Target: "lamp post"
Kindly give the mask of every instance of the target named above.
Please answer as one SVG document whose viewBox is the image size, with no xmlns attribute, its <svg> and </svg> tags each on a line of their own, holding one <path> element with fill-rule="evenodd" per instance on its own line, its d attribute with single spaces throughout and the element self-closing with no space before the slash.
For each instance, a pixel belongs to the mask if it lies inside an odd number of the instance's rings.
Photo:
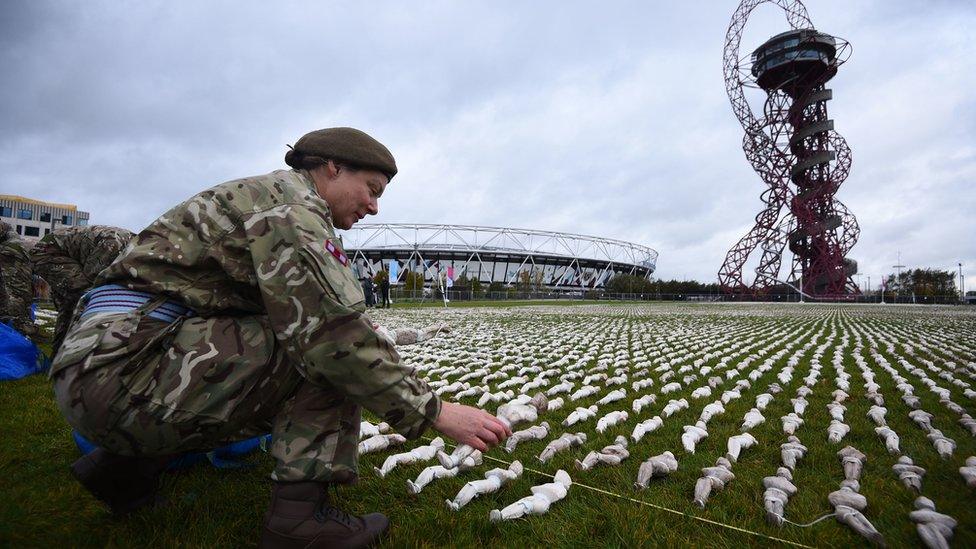
<svg viewBox="0 0 976 549">
<path fill-rule="evenodd" d="M 897 295 L 900 297 L 902 280 L 901 279 L 901 269 L 906 267 L 901 262 L 901 253 L 899 250 L 897 253 L 898 260 L 896 265 L 891 267 L 896 268 L 897 272 L 897 276 L 896 280 L 898 284 L 899 289 Z"/>
<path fill-rule="evenodd" d="M 962 268 L 962 263 L 960 262 L 958 263 L 959 275 L 959 286 L 960 300 L 965 303 L 965 295 L 964 278 Z"/>
</svg>

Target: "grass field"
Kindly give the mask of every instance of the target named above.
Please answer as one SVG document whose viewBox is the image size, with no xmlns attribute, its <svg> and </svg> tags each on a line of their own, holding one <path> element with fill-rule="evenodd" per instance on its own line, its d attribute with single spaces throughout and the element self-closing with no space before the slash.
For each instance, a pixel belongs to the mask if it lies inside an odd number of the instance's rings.
<svg viewBox="0 0 976 549">
<path fill-rule="evenodd" d="M 340 491 L 341 505 L 350 512 L 385 511 L 393 524 L 383 546 L 528 546 L 615 547 L 689 545 L 712 547 L 778 544 L 769 537 L 810 546 L 860 546 L 865 541 L 831 518 L 809 527 L 766 525 L 761 480 L 780 466 L 780 445 L 787 440 L 779 418 L 794 410 L 790 401 L 802 385 L 813 389 L 797 436 L 810 449 L 793 472 L 798 493 L 790 499 L 784 516 L 795 523 L 806 523 L 833 511 L 826 498 L 845 476 L 836 451 L 850 444 L 868 456 L 859 490 L 869 501 L 864 513 L 892 547 L 921 545 L 909 516 L 915 497 L 891 470 L 898 456 L 889 454 L 866 414 L 873 403 L 866 399 L 864 371 L 872 371 L 887 408 L 887 424 L 900 436 L 900 451 L 927 469 L 921 490 L 942 512 L 959 520 L 952 546 L 976 546 L 976 507 L 958 468 L 976 452 L 976 438 L 958 423 L 960 415 L 946 407 L 950 401 L 972 414 L 974 402 L 964 392 L 976 382 L 976 313 L 956 308 L 799 305 L 706 304 L 494 306 L 444 309 L 413 307 L 374 312 L 376 320 L 395 327 L 446 321 L 454 328 L 450 334 L 403 350 L 404 358 L 423 372 L 447 365 L 456 369 L 426 375 L 437 387 L 483 368 L 508 374 L 487 384 L 491 391 L 526 367 L 526 383 L 542 376 L 548 381 L 530 394 L 549 389 L 566 372 L 628 374 L 623 386 L 603 387 L 595 394 L 566 404 L 539 417 L 551 423 L 550 439 L 564 432 L 587 432 L 588 441 L 542 464 L 535 458 L 548 441 L 522 442 L 512 455 L 495 448 L 481 468 L 433 483 L 413 497 L 404 488 L 427 464 L 403 466 L 382 480 L 371 471 L 389 455 L 427 442 L 409 442 L 404 448 L 362 456 L 360 484 Z M 226 471 L 202 465 L 165 476 L 166 505 L 116 521 L 71 479 L 66 468 L 79 455 L 43 376 L 0 384 L 0 546 L 254 546 L 269 497 L 271 458 L 260 453 L 248 457 L 251 468 Z M 703 510 L 691 504 L 695 481 L 726 452 L 726 439 L 740 432 L 743 417 L 773 382 L 783 388 L 763 411 L 765 422 L 749 430 L 759 441 L 732 465 L 735 479 L 713 495 Z M 546 515 L 497 524 L 488 522 L 488 512 L 518 500 L 560 468 L 570 473 L 575 485 Z M 631 456 L 619 466 L 577 471 L 572 462 L 630 432 L 638 422 L 659 414 L 670 399 L 686 398 L 691 406 L 665 419 L 662 427 L 628 446 Z M 452 513 L 444 504 L 468 481 L 517 458 L 528 468 L 522 477 Z M 957 443 L 951 458 L 941 459 L 924 431 L 910 419 L 896 382 L 882 360 L 909 382 L 923 409 L 933 414 L 932 425 Z M 701 409 L 765 363 L 769 366 L 708 422 L 708 435 L 691 455 L 681 448 L 682 426 L 695 424 Z M 850 377 L 844 420 L 852 429 L 839 444 L 827 443 L 828 409 L 841 371 Z M 640 492 L 633 487 L 641 461 L 667 450 L 676 454 L 679 470 Z M 625 399 L 600 406 L 597 418 L 564 429 L 560 424 L 576 406 L 591 406 L 612 389 L 622 387 L 628 392 Z M 596 432 L 596 419 L 614 410 L 628 410 L 630 419 L 602 434 Z M 709 398 L 693 399 L 690 394 L 713 377 L 721 377 Z M 634 414 L 630 402 L 644 394 L 657 394 L 656 403 Z M 654 385 L 635 392 L 632 382 L 651 377 Z M 948 401 L 928 388 L 923 379 L 948 392 Z M 676 380 L 682 387 L 662 395 L 662 387 Z M 474 405 L 477 394 L 460 400 Z"/>
</svg>

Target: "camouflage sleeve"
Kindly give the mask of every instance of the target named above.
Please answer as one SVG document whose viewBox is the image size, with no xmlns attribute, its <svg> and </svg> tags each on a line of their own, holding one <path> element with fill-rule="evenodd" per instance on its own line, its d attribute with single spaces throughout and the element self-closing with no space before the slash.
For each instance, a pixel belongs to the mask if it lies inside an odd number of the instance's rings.
<svg viewBox="0 0 976 549">
<path fill-rule="evenodd" d="M 394 346 L 375 331 L 364 312 L 363 293 L 351 271 L 329 250 L 338 250 L 338 243 L 322 213 L 315 209 L 293 204 L 285 204 L 265 211 L 250 213 L 243 222 L 253 261 L 259 289 L 275 334 L 307 379 L 313 383 L 336 388 L 409 438 L 419 437 L 439 415 L 441 402 L 423 381 L 417 378 L 414 371 L 403 363 Z"/>
</svg>

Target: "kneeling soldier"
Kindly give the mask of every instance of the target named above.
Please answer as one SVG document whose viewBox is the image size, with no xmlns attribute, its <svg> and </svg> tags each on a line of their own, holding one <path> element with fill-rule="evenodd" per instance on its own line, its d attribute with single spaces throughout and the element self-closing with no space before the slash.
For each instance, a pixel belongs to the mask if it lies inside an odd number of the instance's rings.
<svg viewBox="0 0 976 549">
<path fill-rule="evenodd" d="M 120 514 L 154 500 L 160 470 L 169 455 L 206 449 L 271 431 L 274 467 L 272 497 L 261 540 L 264 547 L 360 547 L 373 542 L 389 527 L 382 513 L 353 517 L 331 506 L 326 486 L 357 481 L 357 446 L 361 407 L 368 409 L 408 438 L 418 438 L 430 425 L 459 443 L 486 450 L 504 440 L 511 431 L 486 411 L 440 400 L 401 360 L 392 341 L 376 332 L 365 313 L 364 295 L 333 229 L 348 229 L 365 216 L 378 214 L 378 199 L 397 170 L 391 152 L 367 134 L 350 128 L 334 128 L 307 133 L 284 158 L 293 170 L 236 180 L 206 190 L 170 210 L 140 233 L 119 259 L 102 273 L 76 309 L 75 318 L 51 369 L 58 404 L 71 425 L 101 448 L 71 466 L 82 485 Z"/>
</svg>

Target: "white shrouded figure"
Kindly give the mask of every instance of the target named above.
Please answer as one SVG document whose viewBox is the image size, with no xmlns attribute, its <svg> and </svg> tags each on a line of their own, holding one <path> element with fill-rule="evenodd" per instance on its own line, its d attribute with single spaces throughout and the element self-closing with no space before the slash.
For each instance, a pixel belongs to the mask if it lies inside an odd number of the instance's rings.
<svg viewBox="0 0 976 549">
<path fill-rule="evenodd" d="M 673 399 L 668 402 L 668 403 L 662 410 L 662 415 L 666 418 L 681 410 L 689 408 L 689 404 L 685 398 L 675 400 Z"/>
<path fill-rule="evenodd" d="M 559 469 L 554 477 L 554 482 L 531 487 L 532 494 L 513 503 L 500 510 L 490 510 L 489 517 L 491 522 L 516 519 L 528 515 L 545 514 L 553 503 L 564 498 L 572 484 L 572 480 L 567 472 Z"/>
<path fill-rule="evenodd" d="M 627 420 L 630 415 L 625 411 L 615 411 L 607 414 L 598 420 L 596 430 L 600 433 L 604 433 L 607 429 Z"/>
<path fill-rule="evenodd" d="M 802 397 L 798 397 L 790 400 L 793 405 L 794 414 L 798 416 L 802 416 L 804 414 L 805 410 L 808 405 L 808 401 Z"/>
<path fill-rule="evenodd" d="M 549 399 L 548 404 L 547 411 L 553 411 L 562 408 L 564 404 L 564 400 L 561 396 L 553 399 Z"/>
<path fill-rule="evenodd" d="M 781 444 L 781 459 L 784 466 L 792 470 L 795 469 L 797 461 L 805 456 L 807 451 L 807 447 L 803 445 L 797 437 L 790 435 L 787 443 Z"/>
<path fill-rule="evenodd" d="M 921 491 L 922 478 L 925 474 L 927 470 L 914 464 L 912 459 L 908 456 L 903 455 L 892 468 L 906 487 L 912 490 L 918 495 Z"/>
<path fill-rule="evenodd" d="M 835 444 L 839 443 L 848 433 L 850 430 L 850 426 L 835 419 L 833 419 L 828 427 L 828 441 Z"/>
<path fill-rule="evenodd" d="M 548 422 L 545 421 L 540 424 L 516 432 L 506 439 L 504 450 L 509 453 L 513 452 L 519 443 L 524 441 L 545 439 L 548 436 L 550 431 Z"/>
<path fill-rule="evenodd" d="M 737 435 L 730 436 L 727 442 L 727 458 L 731 461 L 736 463 L 742 450 L 749 448 L 756 444 L 757 444 L 757 439 L 749 433 L 744 433 Z"/>
<path fill-rule="evenodd" d="M 832 419 L 842 422 L 844 421 L 844 415 L 846 411 L 846 406 L 838 402 L 831 402 L 826 405 Z"/>
<path fill-rule="evenodd" d="M 741 398 L 741 391 L 737 389 L 733 390 L 728 390 L 723 392 L 719 400 L 724 404 L 727 404 L 733 400 Z"/>
<path fill-rule="evenodd" d="M 595 386 L 585 385 L 576 391 L 570 396 L 570 400 L 574 401 L 591 396 L 599 392 L 599 388 Z"/>
<path fill-rule="evenodd" d="M 469 457 L 477 453 L 480 457 L 481 452 L 470 446 L 465 444 L 456 446 L 450 455 L 442 450 L 438 451 L 436 455 L 438 460 L 443 467 L 449 469 L 453 469 L 458 467 Z"/>
<path fill-rule="evenodd" d="M 557 453 L 572 447 L 581 445 L 586 442 L 587 437 L 585 433 L 580 432 L 575 434 L 568 433 L 564 433 L 558 438 L 550 442 L 538 456 L 538 460 L 543 463 L 547 462 Z"/>
<path fill-rule="evenodd" d="M 921 428 L 926 431 L 932 430 L 931 419 L 935 416 L 921 409 L 909 412 L 908 416 Z"/>
<path fill-rule="evenodd" d="M 745 414 L 741 428 L 741 431 L 745 432 L 757 426 L 765 421 L 765 418 L 757 408 L 753 408 Z"/>
<path fill-rule="evenodd" d="M 783 467 L 779 467 L 775 476 L 769 476 L 764 478 L 762 483 L 765 490 L 763 498 L 766 511 L 767 522 L 773 525 L 782 526 L 784 521 L 785 507 L 790 497 L 797 493 L 797 489 L 792 480 L 792 474 L 789 468 Z"/>
<path fill-rule="evenodd" d="M 963 477 L 968 487 L 972 488 L 976 488 L 976 456 L 972 456 L 966 459 L 965 466 L 959 468 L 959 472 Z"/>
<path fill-rule="evenodd" d="M 632 438 L 635 442 L 640 441 L 646 433 L 652 432 L 662 426 L 663 421 L 659 416 L 655 416 L 652 418 L 644 421 L 636 425 L 632 434 Z"/>
<path fill-rule="evenodd" d="M 613 466 L 618 465 L 630 455 L 627 449 L 627 439 L 623 436 L 616 436 L 614 444 L 606 446 L 599 451 L 591 451 L 582 461 L 577 459 L 575 462 L 576 467 L 581 470 L 588 470 L 601 463 L 607 465 Z"/>
<path fill-rule="evenodd" d="M 942 459 L 949 459 L 954 451 L 957 443 L 954 440 L 943 435 L 941 431 L 937 429 L 934 429 L 927 434 L 927 438 L 931 441 L 936 451 Z"/>
<path fill-rule="evenodd" d="M 639 489 L 646 489 L 649 485 L 651 478 L 663 478 L 676 471 L 678 467 L 678 463 L 672 452 L 666 451 L 664 453 L 651 457 L 642 463 L 639 468 L 637 480 L 634 486 Z"/>
<path fill-rule="evenodd" d="M 446 500 L 446 504 L 449 509 L 456 511 L 463 507 L 480 495 L 494 492 L 500 489 L 504 484 L 521 476 L 523 469 L 522 464 L 517 460 L 512 462 L 507 469 L 495 468 L 486 472 L 484 479 L 467 482 L 461 489 L 453 500 Z"/>
<path fill-rule="evenodd" d="M 663 386 L 660 391 L 661 394 L 666 394 L 677 391 L 681 390 L 681 384 L 677 382 L 672 382 Z"/>
<path fill-rule="evenodd" d="M 883 537 L 862 513 L 868 504 L 866 498 L 855 490 L 858 486 L 857 481 L 844 481 L 840 489 L 829 494 L 828 500 L 834 508 L 836 521 L 849 527 L 862 536 L 874 543 L 880 545 L 884 545 Z"/>
<path fill-rule="evenodd" d="M 518 399 L 514 400 L 499 407 L 496 412 L 496 417 L 509 427 L 525 422 L 532 422 L 538 419 L 538 413 L 548 410 L 548 398 L 542 393 L 538 393 L 527 402 L 523 402 Z"/>
<path fill-rule="evenodd" d="M 395 433 L 390 434 L 378 434 L 361 441 L 358 446 L 358 454 L 361 455 L 386 449 L 392 447 L 401 445 L 406 442 L 406 438 L 402 435 Z"/>
<path fill-rule="evenodd" d="M 867 460 L 867 456 L 851 446 L 847 446 L 839 451 L 836 455 L 840 458 L 845 474 L 845 479 L 850 480 L 859 480 L 864 464 Z"/>
<path fill-rule="evenodd" d="M 374 467 L 374 471 L 381 477 L 384 477 L 398 466 L 414 463 L 429 461 L 435 457 L 438 451 L 443 450 L 445 443 L 441 437 L 437 437 L 429 445 L 417 447 L 407 452 L 388 456 L 381 467 Z"/>
<path fill-rule="evenodd" d="M 969 431 L 971 435 L 976 436 L 976 419 L 972 418 L 969 414 L 963 414 L 957 422 Z"/>
<path fill-rule="evenodd" d="M 408 492 L 412 494 L 419 494 L 426 485 L 439 478 L 450 478 L 455 476 L 459 473 L 472 469 L 481 465 L 483 460 L 482 453 L 478 450 L 474 450 L 474 452 L 466 457 L 455 467 L 451 468 L 447 468 L 441 465 L 427 467 L 420 473 L 416 479 L 412 481 L 408 480 L 407 483 Z"/>
<path fill-rule="evenodd" d="M 656 401 L 656 395 L 652 394 L 649 394 L 636 399 L 632 402 L 632 408 L 635 413 L 640 413 L 641 409 L 649 406 Z"/>
<path fill-rule="evenodd" d="M 385 421 L 375 425 L 368 421 L 361 421 L 359 438 L 361 439 L 372 437 L 379 434 L 389 434 L 393 432 L 392 428 Z"/>
<path fill-rule="evenodd" d="M 686 452 L 694 454 L 697 443 L 708 436 L 705 424 L 699 421 L 694 425 L 687 425 L 683 427 L 684 432 L 681 437 L 682 445 Z"/>
<path fill-rule="evenodd" d="M 734 479 L 734 475 L 731 470 L 731 464 L 725 457 L 719 457 L 715 466 L 702 469 L 703 476 L 696 482 L 694 497 L 694 503 L 700 507 L 704 508 L 712 491 L 721 491 L 727 483 Z"/>
<path fill-rule="evenodd" d="M 562 423 L 562 425 L 568 427 L 596 416 L 598 408 L 595 404 L 587 408 L 577 407 L 573 412 L 572 411 Z"/>
<path fill-rule="evenodd" d="M 708 423 L 712 417 L 725 413 L 725 407 L 721 401 L 715 401 L 703 407 L 699 420 Z"/>
<path fill-rule="evenodd" d="M 602 398 L 597 401 L 597 405 L 604 405 L 624 399 L 626 396 L 626 389 L 616 389 L 608 393 Z"/>
<path fill-rule="evenodd" d="M 451 329 L 449 325 L 445 323 L 437 323 L 420 329 L 407 327 L 392 329 L 387 327 L 374 325 L 375 330 L 381 335 L 393 342 L 398 346 L 406 346 L 422 342 L 430 339 L 439 334 L 449 333 Z"/>
<path fill-rule="evenodd" d="M 887 412 L 887 409 L 881 406 L 873 405 L 868 412 L 867 415 L 876 425 L 881 426 L 885 426 L 887 425 L 885 417 Z"/>
<path fill-rule="evenodd" d="M 900 453 L 899 446 L 900 440 L 896 432 L 886 425 L 880 427 L 876 427 L 875 431 L 884 442 L 886 448 L 889 453 L 895 455 Z"/>
<path fill-rule="evenodd" d="M 772 394 L 766 393 L 758 394 L 756 398 L 755 406 L 759 411 L 765 410 L 768 405 L 774 398 Z"/>
<path fill-rule="evenodd" d="M 489 402 L 499 402 L 506 399 L 510 399 L 514 397 L 514 393 L 511 389 L 507 391 L 501 391 L 494 393 L 485 393 L 478 399 L 477 407 L 484 407 Z"/>
<path fill-rule="evenodd" d="M 931 549 L 949 549 L 949 541 L 958 523 L 954 518 L 936 511 L 934 502 L 925 497 L 918 497 L 915 501 L 916 510 L 910 513 L 910 518 L 916 525 L 917 532 L 926 546 Z"/>
<path fill-rule="evenodd" d="M 798 416 L 795 412 L 791 412 L 781 418 L 784 433 L 788 435 L 793 435 L 796 431 L 803 423 L 803 419 Z"/>
<path fill-rule="evenodd" d="M 571 392 L 574 388 L 575 384 L 569 381 L 563 381 L 563 382 L 553 386 L 546 391 L 546 396 L 554 396 L 558 394 Z"/>
</svg>

